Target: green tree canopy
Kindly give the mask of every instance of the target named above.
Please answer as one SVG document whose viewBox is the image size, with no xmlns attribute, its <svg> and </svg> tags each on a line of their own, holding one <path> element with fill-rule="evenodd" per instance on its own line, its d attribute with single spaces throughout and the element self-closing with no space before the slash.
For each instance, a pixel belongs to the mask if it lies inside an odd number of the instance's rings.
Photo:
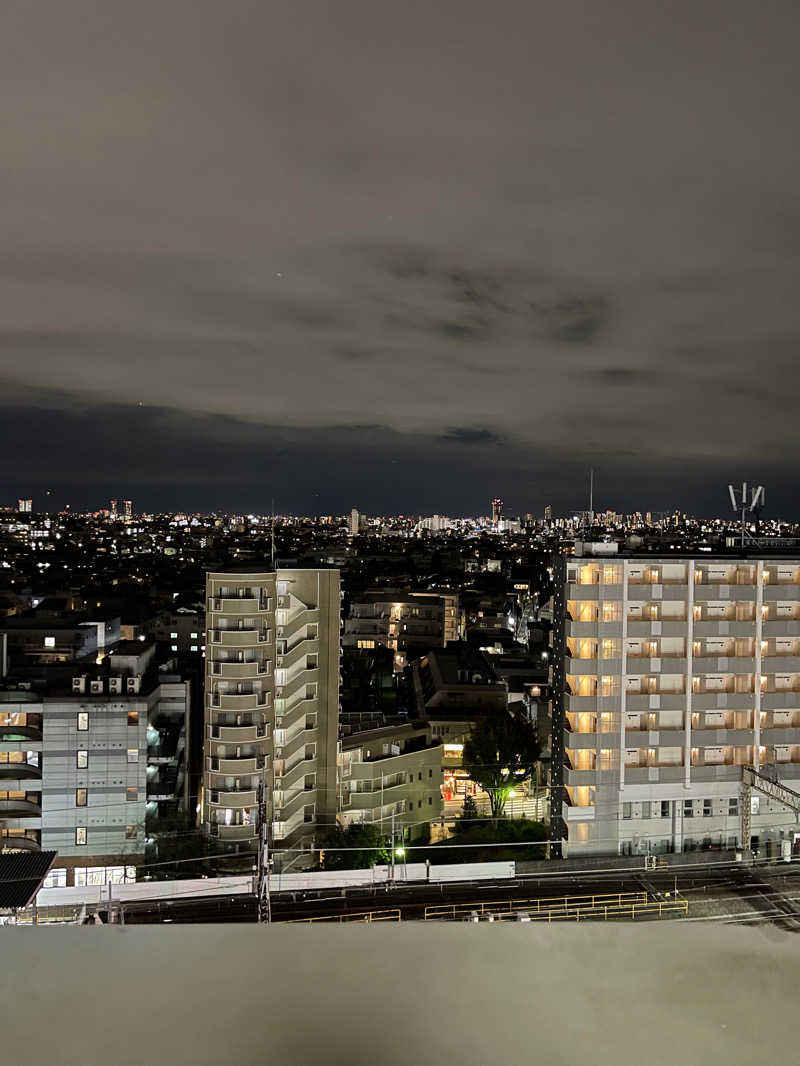
<svg viewBox="0 0 800 1066">
<path fill-rule="evenodd" d="M 353 823 L 345 827 L 337 826 L 326 827 L 318 832 L 316 843 L 322 853 L 321 866 L 322 870 L 353 869 L 364 869 L 375 865 L 388 863 L 389 857 L 389 849 L 387 841 L 378 826 L 367 823 Z"/>
<path fill-rule="evenodd" d="M 469 775 L 489 794 L 493 818 L 498 818 L 503 815 L 509 794 L 532 776 L 540 753 L 535 727 L 523 711 L 509 709 L 488 714 L 474 726 L 464 745 L 463 764 Z"/>
</svg>

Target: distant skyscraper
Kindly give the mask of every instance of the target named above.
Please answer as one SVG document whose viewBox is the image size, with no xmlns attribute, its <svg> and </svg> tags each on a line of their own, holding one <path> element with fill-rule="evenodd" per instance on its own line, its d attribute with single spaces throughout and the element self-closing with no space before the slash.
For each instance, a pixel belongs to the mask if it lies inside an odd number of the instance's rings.
<svg viewBox="0 0 800 1066">
<path fill-rule="evenodd" d="M 18 499 L 18 511 L 26 513 L 32 513 L 32 499 Z"/>
<path fill-rule="evenodd" d="M 544 510 L 544 517 L 545 521 L 550 522 L 552 521 L 552 506 L 548 504 Z"/>
<path fill-rule="evenodd" d="M 502 519 L 503 509 L 503 500 L 499 498 L 492 499 L 492 520 L 495 525 Z"/>
<path fill-rule="evenodd" d="M 130 520 L 132 517 L 132 500 L 126 500 L 122 502 L 124 502 L 125 516 L 126 520 Z"/>
<path fill-rule="evenodd" d="M 118 514 L 118 501 L 113 498 L 110 502 L 110 510 L 112 518 L 117 518 Z"/>
<path fill-rule="evenodd" d="M 349 530 L 352 535 L 358 535 L 360 528 L 360 514 L 357 509 L 353 508 L 350 515 L 349 522 Z"/>
</svg>

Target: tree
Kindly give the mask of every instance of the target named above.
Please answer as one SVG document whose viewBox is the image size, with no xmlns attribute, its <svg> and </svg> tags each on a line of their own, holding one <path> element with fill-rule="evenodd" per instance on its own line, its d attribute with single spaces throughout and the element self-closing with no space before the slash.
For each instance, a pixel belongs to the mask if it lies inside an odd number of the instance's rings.
<svg viewBox="0 0 800 1066">
<path fill-rule="evenodd" d="M 379 827 L 368 823 L 352 823 L 346 827 L 336 826 L 326 827 L 318 832 L 316 843 L 322 853 L 321 866 L 322 870 L 353 869 L 363 869 L 379 864 L 386 864 L 389 860 L 389 851 L 386 839 L 382 834 Z"/>
<path fill-rule="evenodd" d="M 480 816 L 474 797 L 471 793 L 466 793 L 465 795 L 461 814 L 455 824 L 455 831 L 457 834 L 470 829 Z"/>
<path fill-rule="evenodd" d="M 532 776 L 540 751 L 535 727 L 523 711 L 504 710 L 488 714 L 476 724 L 464 744 L 463 765 L 471 777 L 489 794 L 493 818 L 502 817 L 509 794 Z"/>
</svg>

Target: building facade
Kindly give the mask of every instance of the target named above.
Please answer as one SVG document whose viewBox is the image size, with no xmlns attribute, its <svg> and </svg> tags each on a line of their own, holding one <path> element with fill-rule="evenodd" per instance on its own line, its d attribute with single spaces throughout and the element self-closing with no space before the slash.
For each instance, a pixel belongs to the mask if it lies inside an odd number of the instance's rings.
<svg viewBox="0 0 800 1066">
<path fill-rule="evenodd" d="M 185 809 L 187 798 L 185 757 L 190 685 L 177 674 L 154 667 L 154 646 L 137 644 L 110 656 L 110 672 L 78 673 L 55 679 L 38 690 L 21 688 L 0 691 L 0 847 L 13 850 L 56 850 L 59 856 L 49 880 L 52 885 L 101 884 L 111 880 L 135 880 L 137 866 L 144 862 L 148 834 L 157 833 L 158 815 L 164 809 Z"/>
<path fill-rule="evenodd" d="M 343 646 L 367 649 L 383 646 L 393 650 L 395 671 L 401 672 L 413 656 L 434 647 L 444 647 L 459 637 L 459 598 L 456 592 L 437 592 L 425 593 L 402 591 L 367 594 L 351 604 L 348 618 L 344 625 Z"/>
<path fill-rule="evenodd" d="M 206 733 L 202 818 L 208 834 L 247 851 L 257 842 L 259 801 L 262 791 L 277 863 L 285 868 L 302 863 L 302 853 L 312 845 L 315 825 L 336 823 L 336 758 L 339 695 L 340 583 L 338 570 L 234 570 L 207 574 L 205 710 Z"/>
<path fill-rule="evenodd" d="M 401 725 L 366 731 L 349 736 L 341 742 L 339 756 L 339 824 L 371 823 L 380 827 L 382 833 L 388 836 L 392 827 L 401 839 L 412 840 L 426 836 L 430 822 L 441 817 L 444 810 L 442 794 L 442 748 L 440 742 L 431 740 L 429 731 L 410 725 Z"/>
<path fill-rule="evenodd" d="M 795 791 L 800 783 L 800 561 L 781 557 L 595 557 L 588 555 L 557 560 L 553 634 L 552 843 L 568 840 L 568 853 L 643 853 L 748 846 L 740 838 L 743 767 L 752 766 Z M 753 795 L 751 834 L 763 843 L 795 836 L 794 814 L 773 800 Z"/>
</svg>

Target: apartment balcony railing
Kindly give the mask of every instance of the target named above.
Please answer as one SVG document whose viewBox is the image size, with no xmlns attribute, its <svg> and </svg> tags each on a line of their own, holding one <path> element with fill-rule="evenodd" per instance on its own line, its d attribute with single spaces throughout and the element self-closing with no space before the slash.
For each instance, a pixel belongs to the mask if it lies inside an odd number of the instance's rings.
<svg viewBox="0 0 800 1066">
<path fill-rule="evenodd" d="M 270 703 L 269 693 L 257 692 L 228 694 L 212 693 L 208 694 L 208 706 L 215 709 L 239 711 L 254 710 L 268 707 Z"/>
<path fill-rule="evenodd" d="M 243 723 L 238 725 L 213 723 L 208 726 L 208 736 L 210 740 L 225 743 L 244 744 L 250 742 L 255 742 L 269 739 L 269 727 L 265 724 Z"/>
<path fill-rule="evenodd" d="M 226 647 L 254 647 L 271 643 L 271 633 L 270 629 L 246 628 L 229 629 L 209 629 L 207 642 L 211 645 L 220 645 Z"/>
<path fill-rule="evenodd" d="M 210 833 L 212 837 L 216 837 L 221 840 L 236 841 L 254 839 L 256 835 L 256 827 L 254 824 L 246 825 L 242 824 L 236 825 L 233 824 L 229 825 L 222 823 L 212 821 L 210 824 Z"/>
<path fill-rule="evenodd" d="M 8 783 L 10 779 L 19 780 L 41 780 L 42 776 L 42 772 L 40 767 L 31 763 L 0 763 L 0 789 L 6 790 L 10 788 Z"/>
<path fill-rule="evenodd" d="M 30 726 L 8 725 L 0 725 L 0 743 L 12 743 L 16 741 L 30 740 L 37 742 L 42 742 L 42 732 L 40 728 Z"/>
<path fill-rule="evenodd" d="M 238 757 L 221 757 L 211 756 L 207 758 L 207 768 L 212 775 L 216 774 L 228 776 L 246 776 L 250 774 L 263 772 L 266 766 L 266 759 L 262 756 L 249 755 Z"/>
<path fill-rule="evenodd" d="M 29 817 L 40 817 L 42 813 L 42 809 L 40 804 L 28 800 L 16 799 L 9 799 L 7 800 L 0 800 L 0 817 L 12 818 Z"/>
<path fill-rule="evenodd" d="M 246 596 L 238 596 L 234 597 L 229 595 L 224 597 L 209 597 L 209 610 L 216 613 L 231 614 L 261 613 L 269 611 L 268 599 Z"/>
<path fill-rule="evenodd" d="M 209 794 L 209 803 L 211 807 L 233 808 L 238 807 L 254 807 L 258 801 L 258 792 L 251 786 L 243 786 L 238 789 L 229 787 L 223 790 L 210 789 Z"/>
<path fill-rule="evenodd" d="M 269 660 L 259 661 L 237 662 L 221 661 L 210 659 L 208 663 L 208 672 L 211 677 L 226 679 L 251 679 L 267 677 L 269 673 Z"/>
</svg>

